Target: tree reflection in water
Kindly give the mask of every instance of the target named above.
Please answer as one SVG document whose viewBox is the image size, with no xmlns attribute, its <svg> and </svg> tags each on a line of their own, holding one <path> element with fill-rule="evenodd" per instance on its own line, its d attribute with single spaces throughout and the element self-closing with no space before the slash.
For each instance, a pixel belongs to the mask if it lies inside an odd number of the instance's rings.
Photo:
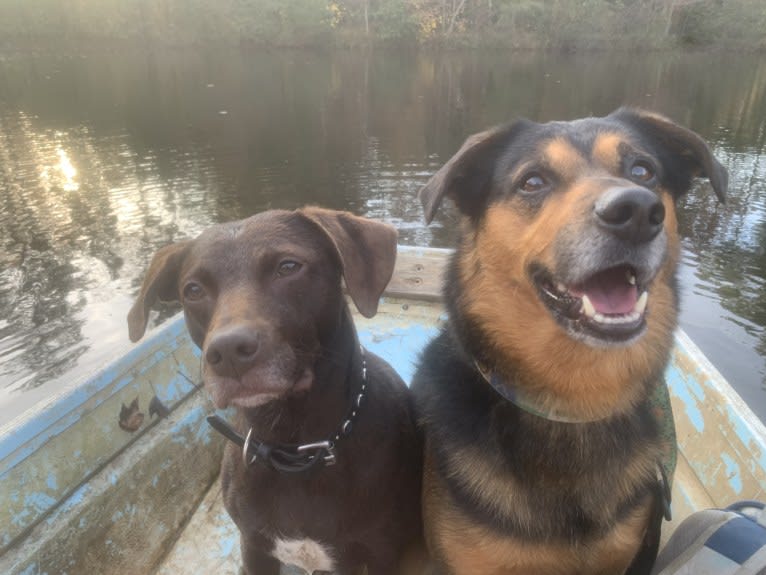
<svg viewBox="0 0 766 575">
<path fill-rule="evenodd" d="M 605 114 L 624 103 L 648 107 L 668 114 L 707 137 L 731 172 L 730 200 L 723 210 L 706 191 L 685 197 L 680 206 L 680 226 L 686 243 L 684 326 L 762 417 L 766 416 L 761 388 L 766 352 L 765 234 L 766 162 L 766 62 L 756 56 L 696 54 L 622 54 L 550 55 L 487 53 L 324 52 L 168 51 L 62 56 L 16 55 L 0 60 L 0 422 L 78 379 L 128 346 L 124 318 L 151 254 L 161 245 L 196 234 L 211 223 L 248 216 L 256 211 L 315 203 L 388 220 L 399 227 L 401 243 L 451 246 L 457 219 L 446 212 L 429 228 L 424 227 L 415 192 L 470 133 L 518 116 L 541 120 Z M 166 308 L 159 321 L 173 312 Z"/>
</svg>

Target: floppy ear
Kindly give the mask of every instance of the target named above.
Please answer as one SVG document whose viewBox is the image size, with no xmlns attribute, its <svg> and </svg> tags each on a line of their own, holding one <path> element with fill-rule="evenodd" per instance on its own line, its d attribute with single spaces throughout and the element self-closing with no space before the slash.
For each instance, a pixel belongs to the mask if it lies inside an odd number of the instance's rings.
<svg viewBox="0 0 766 575">
<path fill-rule="evenodd" d="M 419 192 L 419 198 L 424 208 L 426 224 L 431 222 L 445 195 L 451 197 L 461 212 L 474 218 L 481 212 L 488 198 L 497 162 L 503 151 L 511 141 L 529 122 L 522 120 L 472 135 L 464 143 L 460 149 L 426 184 Z"/>
<path fill-rule="evenodd" d="M 329 238 L 334 246 L 340 259 L 347 289 L 357 308 L 366 317 L 373 317 L 377 311 L 378 302 L 393 273 L 397 248 L 397 230 L 390 225 L 338 211 L 310 207 L 297 211 L 321 228 Z"/>
<path fill-rule="evenodd" d="M 698 134 L 679 125 L 664 116 L 641 110 L 628 108 L 621 108 L 609 116 L 634 128 L 645 137 L 656 144 L 666 153 L 661 155 L 668 178 L 674 190 L 680 196 L 689 190 L 693 177 L 707 177 L 719 201 L 725 204 L 728 181 L 728 172 L 716 159 L 707 144 Z"/>
<path fill-rule="evenodd" d="M 155 254 L 145 276 L 138 298 L 134 303 L 127 316 L 130 340 L 135 343 L 142 337 L 145 332 L 150 309 L 157 300 L 164 301 L 178 301 L 177 280 L 184 254 L 190 242 L 182 241 L 162 248 Z"/>
</svg>

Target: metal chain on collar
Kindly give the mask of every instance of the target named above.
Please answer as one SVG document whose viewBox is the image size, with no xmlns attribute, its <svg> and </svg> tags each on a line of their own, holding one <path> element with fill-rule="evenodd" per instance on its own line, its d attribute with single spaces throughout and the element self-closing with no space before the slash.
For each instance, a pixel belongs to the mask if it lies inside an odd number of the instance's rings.
<svg viewBox="0 0 766 575">
<path fill-rule="evenodd" d="M 343 437 L 349 435 L 353 427 L 353 423 L 358 415 L 358 411 L 361 406 L 364 399 L 367 387 L 367 372 L 366 359 L 364 347 L 360 345 L 360 351 L 362 363 L 362 382 L 359 391 L 354 400 L 349 414 L 340 427 L 338 432 L 334 435 L 331 441 L 333 446 L 335 442 L 339 441 Z"/>
</svg>

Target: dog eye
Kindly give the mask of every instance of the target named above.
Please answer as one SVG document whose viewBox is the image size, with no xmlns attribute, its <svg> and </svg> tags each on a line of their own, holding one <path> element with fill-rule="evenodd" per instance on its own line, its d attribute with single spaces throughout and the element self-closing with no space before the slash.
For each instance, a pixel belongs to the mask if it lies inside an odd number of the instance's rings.
<svg viewBox="0 0 766 575">
<path fill-rule="evenodd" d="M 534 172 L 533 173 L 526 175 L 521 181 L 519 188 L 522 191 L 526 193 L 534 193 L 540 191 L 548 186 L 548 182 L 541 174 Z"/>
<path fill-rule="evenodd" d="M 300 263 L 290 260 L 285 260 L 280 263 L 277 272 L 279 276 L 283 276 L 282 277 L 290 275 L 300 270 L 302 266 Z"/>
<path fill-rule="evenodd" d="M 205 291 L 200 284 L 194 282 L 190 282 L 186 284 L 183 290 L 183 296 L 184 300 L 191 301 L 198 301 L 202 299 L 205 295 Z"/>
<path fill-rule="evenodd" d="M 642 161 L 636 161 L 631 167 L 629 171 L 630 177 L 632 180 L 640 182 L 646 182 L 651 180 L 654 176 L 654 169 L 648 162 Z"/>
</svg>

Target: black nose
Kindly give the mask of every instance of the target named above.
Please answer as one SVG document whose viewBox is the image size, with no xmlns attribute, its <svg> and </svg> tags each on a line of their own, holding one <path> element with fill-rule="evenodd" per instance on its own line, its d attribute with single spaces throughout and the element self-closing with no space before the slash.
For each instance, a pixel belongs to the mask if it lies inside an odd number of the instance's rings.
<svg viewBox="0 0 766 575">
<path fill-rule="evenodd" d="M 642 188 L 615 188 L 608 191 L 597 200 L 594 209 L 599 226 L 621 239 L 637 243 L 648 242 L 658 235 L 662 229 L 665 216 L 665 208 L 657 195 L 648 189 Z"/>
<path fill-rule="evenodd" d="M 205 350 L 205 358 L 207 362 L 217 374 L 226 377 L 238 377 L 242 375 L 256 363 L 259 347 L 259 339 L 258 334 L 253 328 L 244 326 L 236 326 L 221 331 L 215 334 L 208 343 Z"/>
</svg>

